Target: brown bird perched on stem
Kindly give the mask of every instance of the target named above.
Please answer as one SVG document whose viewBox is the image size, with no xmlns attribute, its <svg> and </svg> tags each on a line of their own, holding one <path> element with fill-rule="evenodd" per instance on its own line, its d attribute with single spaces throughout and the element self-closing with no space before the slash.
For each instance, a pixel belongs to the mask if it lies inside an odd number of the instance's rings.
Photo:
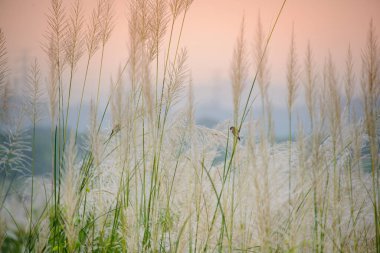
<svg viewBox="0 0 380 253">
<path fill-rule="evenodd" d="M 121 127 L 120 128 L 120 124 L 116 124 L 112 130 L 110 136 L 111 137 L 120 131 Z"/>
<path fill-rule="evenodd" d="M 230 129 L 232 134 L 240 141 L 239 133 L 240 131 L 235 128 L 236 127 L 231 126 Z"/>
</svg>

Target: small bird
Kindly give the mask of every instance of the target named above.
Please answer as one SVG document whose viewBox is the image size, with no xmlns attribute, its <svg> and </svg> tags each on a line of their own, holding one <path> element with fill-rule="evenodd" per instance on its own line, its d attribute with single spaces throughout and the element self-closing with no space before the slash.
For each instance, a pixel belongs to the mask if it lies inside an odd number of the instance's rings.
<svg viewBox="0 0 380 253">
<path fill-rule="evenodd" d="M 239 133 L 240 131 L 235 128 L 236 127 L 232 126 L 230 128 L 232 134 L 240 141 Z"/>
<path fill-rule="evenodd" d="M 120 128 L 120 124 L 116 124 L 112 130 L 110 136 L 111 137 L 117 133 L 119 132 L 121 127 Z"/>
</svg>

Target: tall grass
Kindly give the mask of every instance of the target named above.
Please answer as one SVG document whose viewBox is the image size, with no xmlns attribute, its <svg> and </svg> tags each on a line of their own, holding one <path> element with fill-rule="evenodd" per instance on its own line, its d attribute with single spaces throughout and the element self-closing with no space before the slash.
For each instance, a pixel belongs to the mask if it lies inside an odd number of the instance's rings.
<svg viewBox="0 0 380 253">
<path fill-rule="evenodd" d="M 1 118 L 3 122 L 7 121 L 8 104 L 10 95 L 9 93 L 10 89 L 8 80 L 7 79 L 8 71 L 7 61 L 7 57 L 6 40 L 4 32 L 0 29 L 0 94 L 2 103 L 1 104 Z"/>
<path fill-rule="evenodd" d="M 45 46 L 49 70 L 45 73 L 35 61 L 30 70 L 24 107 L 11 104 L 15 91 L 9 91 L 5 36 L 0 32 L 1 141 L 0 146 L 1 199 L 0 212 L 0 248 L 2 252 L 88 252 L 379 252 L 379 166 L 378 162 L 379 57 L 375 31 L 371 22 L 365 49 L 362 53 L 362 71 L 355 73 L 354 52 L 349 46 L 342 78 L 330 53 L 320 71 L 309 42 L 302 62 L 297 60 L 295 40 L 292 33 L 287 67 L 288 109 L 289 133 L 287 142 L 274 142 L 271 104 L 268 89 L 269 81 L 268 46 L 286 1 L 281 5 L 274 24 L 266 35 L 259 18 L 252 57 L 248 55 L 245 22 L 243 18 L 231 60 L 231 78 L 233 118 L 210 129 L 196 124 L 192 76 L 187 64 L 189 54 L 181 42 L 192 0 L 130 0 L 128 7 L 128 55 L 111 81 L 103 81 L 103 61 L 115 22 L 111 0 L 100 0 L 88 20 L 83 16 L 80 0 L 67 10 L 62 0 L 51 0 Z M 51 127 L 51 173 L 42 177 L 36 175 L 36 128 L 43 113 L 40 109 L 45 100 L 40 83 L 46 76 Z M 95 97 L 91 97 L 91 113 L 87 131 L 82 141 L 78 130 L 89 72 L 95 55 L 99 56 Z M 80 110 L 71 129 L 68 121 L 75 77 L 81 78 Z M 298 118 L 298 130 L 293 133 L 296 94 L 305 97 L 308 119 Z M 252 112 L 257 93 L 261 100 L 262 113 L 259 117 Z M 105 96 L 100 93 L 100 87 L 109 85 L 111 92 Z M 364 103 L 362 108 L 355 105 L 357 98 Z M 106 114 L 110 114 L 112 121 L 106 122 Z M 360 83 L 361 96 L 355 92 Z M 18 117 L 9 117 L 9 109 Z M 101 109 L 101 98 L 107 105 Z"/>
<path fill-rule="evenodd" d="M 295 101 L 298 85 L 298 71 L 296 50 L 294 34 L 294 26 L 292 30 L 291 41 L 287 65 L 287 86 L 288 90 L 287 97 L 288 119 L 288 141 L 289 145 L 288 150 L 289 150 L 288 163 L 289 172 L 288 191 L 289 213 L 289 232 L 290 230 L 289 243 L 291 249 L 293 242 L 292 233 L 292 220 L 294 219 L 292 216 L 293 211 L 292 194 L 293 189 L 292 188 L 292 166 L 293 168 L 292 159 L 292 112 Z"/>
<path fill-rule="evenodd" d="M 363 52 L 362 59 L 362 77 L 361 84 L 363 96 L 365 129 L 369 139 L 371 166 L 372 188 L 372 194 L 371 199 L 373 207 L 374 223 L 376 224 L 375 228 L 376 236 L 376 250 L 380 252 L 380 234 L 378 222 L 379 217 L 379 174 L 378 170 L 379 166 L 378 161 L 378 132 L 377 127 L 379 99 L 379 62 L 378 58 L 379 58 L 378 52 L 379 48 L 375 34 L 372 20 L 371 19 L 367 40 L 367 44 Z"/>
</svg>

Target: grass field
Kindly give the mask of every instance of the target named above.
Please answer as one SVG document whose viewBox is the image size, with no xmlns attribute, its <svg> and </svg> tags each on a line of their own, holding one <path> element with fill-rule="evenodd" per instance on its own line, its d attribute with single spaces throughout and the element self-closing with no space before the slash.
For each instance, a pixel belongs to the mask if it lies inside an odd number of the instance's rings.
<svg viewBox="0 0 380 253">
<path fill-rule="evenodd" d="M 129 57 L 109 83 L 102 83 L 103 57 L 115 24 L 111 0 L 100 0 L 89 18 L 84 18 L 80 0 L 72 7 L 65 6 L 62 0 L 51 0 L 47 21 L 46 39 L 43 43 L 47 58 L 48 72 L 44 74 L 37 59 L 30 67 L 23 97 L 15 99 L 8 81 L 7 48 L 6 35 L 0 29 L 0 131 L 0 252 L 319 252 L 380 252 L 379 120 L 380 62 L 379 47 L 372 21 L 369 26 L 367 41 L 362 50 L 361 63 L 353 62 L 352 49 L 348 48 L 344 66 L 337 68 L 330 54 L 322 65 L 316 62 L 310 43 L 302 57 L 298 57 L 293 33 L 288 35 L 290 39 L 286 76 L 288 119 L 284 124 L 290 131 L 286 141 L 276 142 L 270 98 L 267 87 L 270 78 L 267 48 L 279 18 L 274 22 L 270 31 L 257 30 L 254 55 L 250 57 L 243 22 L 232 53 L 231 72 L 231 86 L 233 94 L 233 118 L 210 129 L 196 124 L 191 72 L 187 64 L 187 50 L 180 47 L 182 31 L 192 0 L 129 0 Z M 89 65 L 98 69 L 97 95 L 92 98 L 88 131 L 83 134 L 78 131 L 87 82 Z M 73 76 L 80 76 L 82 92 L 79 111 L 70 111 Z M 304 95 L 308 114 L 308 122 L 298 119 L 294 109 L 294 101 Z M 49 109 L 50 128 L 41 132 L 39 125 L 44 107 Z M 261 102 L 262 111 L 260 118 L 253 114 L 252 108 Z M 110 96 L 101 95 L 100 86 L 112 86 Z M 360 98 L 361 106 L 353 106 L 353 98 Z M 277 19 L 286 6 L 285 2 L 279 7 Z M 105 122 L 105 114 L 111 114 L 111 122 Z M 93 61 L 93 55 L 100 55 L 100 62 Z M 74 112 L 76 122 L 67 122 Z M 251 74 L 249 64 L 254 65 L 256 70 Z M 291 124 L 298 124 L 294 135 Z M 360 64 L 361 72 L 353 71 Z M 41 84 L 47 79 L 47 89 Z"/>
</svg>

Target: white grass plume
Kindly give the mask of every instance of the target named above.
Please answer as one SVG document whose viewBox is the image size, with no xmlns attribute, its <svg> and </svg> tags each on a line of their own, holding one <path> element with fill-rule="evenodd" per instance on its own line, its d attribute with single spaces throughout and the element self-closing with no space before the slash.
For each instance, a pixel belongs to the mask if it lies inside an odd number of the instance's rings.
<svg viewBox="0 0 380 253">
<path fill-rule="evenodd" d="M 37 123 L 41 119 L 43 111 L 44 95 L 45 90 L 41 86 L 41 74 L 40 67 L 37 60 L 37 58 L 30 67 L 28 77 L 28 81 L 25 88 L 25 94 L 27 94 L 27 98 L 24 100 L 28 102 L 25 106 L 27 111 L 28 116 L 33 124 Z"/>
<path fill-rule="evenodd" d="M 258 72 L 257 79 L 257 83 L 259 87 L 262 112 L 263 116 L 267 106 L 266 103 L 268 103 L 268 90 L 270 82 L 269 77 L 269 70 L 267 65 L 268 63 L 268 49 L 265 55 L 264 54 L 266 40 L 265 42 L 265 35 L 263 29 L 263 25 L 262 25 L 260 13 L 259 13 L 257 22 L 257 26 L 254 39 L 253 54 L 253 60 L 254 66 Z"/>
<path fill-rule="evenodd" d="M 8 72 L 9 72 L 7 64 L 8 61 L 7 56 L 6 40 L 5 35 L 2 29 L 0 27 L 0 118 L 4 122 L 8 121 L 7 120 L 7 115 L 9 104 L 10 90 L 9 83 L 7 79 Z"/>
<path fill-rule="evenodd" d="M 187 51 L 186 49 L 182 49 L 179 54 L 176 62 L 171 64 L 171 66 L 169 69 L 169 82 L 167 86 L 167 91 L 166 95 L 167 103 L 168 105 L 172 105 L 179 101 L 178 100 L 178 99 L 184 87 L 186 78 L 189 73 L 188 67 L 187 64 Z"/>
<path fill-rule="evenodd" d="M 297 89 L 299 84 L 298 81 L 299 72 L 298 67 L 295 42 L 294 33 L 294 29 L 293 27 L 291 38 L 291 42 L 290 46 L 289 51 L 287 66 L 287 79 L 288 97 L 287 102 L 288 110 L 291 111 L 293 107 L 296 96 Z"/>
<path fill-rule="evenodd" d="M 346 61 L 345 78 L 344 82 L 345 86 L 344 87 L 346 98 L 346 102 L 347 114 L 350 115 L 351 113 L 351 107 L 352 99 L 355 94 L 354 95 L 355 87 L 355 77 L 353 59 L 352 50 L 350 45 L 349 44 L 347 51 Z"/>
<path fill-rule="evenodd" d="M 243 18 L 241 22 L 241 25 L 239 33 L 233 53 L 232 61 L 231 66 L 231 79 L 233 99 L 234 117 L 234 121 L 233 125 L 237 127 L 239 118 L 239 113 L 240 103 L 242 92 L 246 84 L 248 73 L 249 62 L 248 62 L 246 45 L 245 36 L 245 19 Z"/>
<path fill-rule="evenodd" d="M 79 0 L 76 0 L 73 6 L 69 18 L 65 21 L 67 22 L 66 27 L 66 34 L 64 42 L 65 59 L 71 70 L 69 71 L 73 72 L 79 60 L 83 54 L 84 42 L 83 30 L 84 20 L 82 12 L 83 12 L 82 7 Z"/>
<path fill-rule="evenodd" d="M 27 154 L 27 152 L 30 152 L 30 144 L 26 130 L 23 126 L 25 118 L 25 114 L 24 116 L 22 112 L 19 116 L 12 120 L 13 127 L 8 129 L 6 133 L 6 140 L 0 144 L 0 167 L 1 173 L 5 173 L 5 176 L 13 172 L 20 173 L 24 174 L 29 166 L 30 162 L 30 158 Z"/>
<path fill-rule="evenodd" d="M 75 223 L 78 215 L 78 206 L 79 198 L 78 194 L 79 180 L 79 171 L 76 165 L 77 152 L 75 145 L 74 133 L 72 132 L 70 136 L 70 140 L 65 151 L 64 165 L 65 169 L 63 173 L 62 191 L 63 193 L 61 198 L 63 207 L 63 217 L 65 234 L 66 234 L 68 242 L 68 249 L 73 250 L 75 249 L 78 234 L 77 227 Z"/>
<path fill-rule="evenodd" d="M 305 76 L 304 84 L 305 98 L 306 104 L 310 120 L 311 130 L 313 130 L 314 123 L 315 117 L 314 113 L 315 114 L 314 110 L 317 102 L 315 97 L 317 88 L 316 86 L 317 84 L 317 79 L 314 59 L 313 52 L 311 47 L 310 42 L 308 42 L 306 52 L 304 63 L 305 65 L 305 70 L 304 68 Z"/>
</svg>

